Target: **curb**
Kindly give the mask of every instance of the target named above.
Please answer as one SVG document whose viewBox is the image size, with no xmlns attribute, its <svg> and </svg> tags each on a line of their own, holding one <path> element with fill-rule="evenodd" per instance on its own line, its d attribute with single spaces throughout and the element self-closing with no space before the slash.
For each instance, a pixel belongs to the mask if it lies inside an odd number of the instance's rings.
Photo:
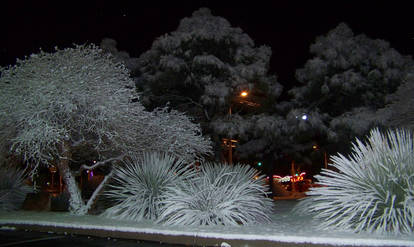
<svg viewBox="0 0 414 247">
<path fill-rule="evenodd" d="M 136 232 L 117 230 L 118 231 L 100 229 L 77 228 L 61 226 L 26 224 L 1 224 L 0 226 L 14 227 L 19 230 L 29 230 L 41 232 L 51 232 L 61 234 L 70 234 L 91 236 L 104 238 L 127 239 L 155 242 L 170 244 L 175 244 L 189 246 L 217 246 L 240 247 L 321 247 L 344 246 L 357 246 L 353 244 L 345 244 L 341 245 L 335 244 L 317 244 L 309 242 L 295 243 L 270 240 L 256 239 L 238 239 L 220 238 L 192 235 L 181 234 L 173 235 L 157 233 Z M 362 246 L 367 247 L 367 244 Z"/>
</svg>

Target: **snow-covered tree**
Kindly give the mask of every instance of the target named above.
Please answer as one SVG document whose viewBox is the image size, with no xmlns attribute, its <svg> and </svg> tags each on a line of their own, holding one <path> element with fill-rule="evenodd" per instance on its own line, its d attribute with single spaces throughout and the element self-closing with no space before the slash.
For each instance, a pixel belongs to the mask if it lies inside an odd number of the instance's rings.
<svg viewBox="0 0 414 247">
<path fill-rule="evenodd" d="M 1 69 L 0 86 L 0 118 L 1 136 L 9 136 L 1 141 L 9 144 L 11 152 L 22 155 L 27 163 L 32 166 L 34 173 L 39 165 L 56 165 L 70 193 L 70 211 L 75 214 L 86 214 L 105 181 L 105 179 L 86 204 L 83 200 L 75 179 L 76 173 L 70 169 L 77 166 L 79 172 L 119 160 L 131 154 L 137 155 L 146 151 L 161 151 L 176 155 L 190 162 L 211 151 L 210 141 L 202 137 L 200 127 L 192 123 L 184 114 L 164 108 L 149 112 L 145 111 L 135 91 L 134 83 L 130 77 L 128 71 L 123 64 L 115 61 L 112 56 L 93 45 L 81 45 L 74 48 L 58 49 L 53 53 L 40 52 L 22 60 L 18 60 L 16 65 Z M 97 162 L 91 166 L 71 163 L 74 150 L 80 147 L 86 147 L 95 150 Z"/>
<path fill-rule="evenodd" d="M 239 142 L 236 149 L 236 154 L 239 158 L 244 159 L 252 158 L 261 159 L 267 154 L 272 153 L 282 147 L 281 142 L 282 134 L 289 128 L 287 128 L 285 119 L 280 116 L 261 113 L 244 117 L 238 114 L 234 114 L 228 118 L 220 118 L 211 122 L 211 125 L 215 133 L 219 134 L 219 135 L 237 139 Z"/>
<path fill-rule="evenodd" d="M 390 127 L 401 127 L 409 129 L 414 130 L 414 93 L 414 73 L 411 73 L 404 82 L 398 89 L 394 94 L 390 95 L 390 99 L 391 103 L 382 109 L 378 110 L 377 114 L 382 116 L 386 116 L 384 120 L 384 124 Z"/>
<path fill-rule="evenodd" d="M 125 51 L 119 51 L 117 47 L 117 41 L 113 39 L 109 38 L 105 38 L 101 41 L 100 46 L 100 48 L 106 52 L 107 52 L 113 55 L 113 56 L 116 60 L 121 62 L 125 65 L 132 75 L 133 76 L 138 72 L 139 68 L 139 63 L 138 58 L 132 57 L 131 57 L 129 53 Z"/>
<path fill-rule="evenodd" d="M 201 123 L 204 130 L 212 131 L 210 122 L 214 120 L 215 126 L 228 120 L 229 109 L 232 108 L 234 118 L 237 118 L 235 113 L 242 111 L 252 111 L 246 103 L 248 101 L 260 104 L 261 108 L 266 107 L 266 103 L 278 97 L 282 89 L 275 76 L 268 76 L 268 70 L 271 53 L 270 48 L 265 46 L 257 47 L 252 39 L 239 28 L 234 27 L 224 18 L 212 15 L 210 9 L 202 8 L 193 13 L 191 17 L 182 19 L 177 29 L 155 40 L 150 50 L 140 56 L 140 69 L 141 75 L 136 85 L 144 92 L 142 101 L 145 106 L 150 107 L 162 106 L 168 103 L 173 108 L 188 113 Z M 242 90 L 249 90 L 249 98 L 243 102 L 238 96 Z M 245 131 L 246 129 L 240 128 L 236 131 Z M 247 135 L 242 132 L 237 135 Z M 245 121 L 251 120 L 245 117 Z"/>
<path fill-rule="evenodd" d="M 335 140 L 344 140 L 348 143 L 349 137 L 362 136 L 374 125 L 378 124 L 382 117 L 377 115 L 376 111 L 386 105 L 388 95 L 394 92 L 403 81 L 412 68 L 413 62 L 410 57 L 402 56 L 385 41 L 381 40 L 373 40 L 362 34 L 356 36 L 346 24 L 342 23 L 327 34 L 317 38 L 315 43 L 311 45 L 310 50 L 314 57 L 307 61 L 304 67 L 296 71 L 297 80 L 305 85 L 290 90 L 293 96 L 294 108 L 301 108 L 308 112 L 313 111 L 320 112 L 321 116 L 325 116 L 323 122 L 330 131 L 325 134 Z"/>
</svg>

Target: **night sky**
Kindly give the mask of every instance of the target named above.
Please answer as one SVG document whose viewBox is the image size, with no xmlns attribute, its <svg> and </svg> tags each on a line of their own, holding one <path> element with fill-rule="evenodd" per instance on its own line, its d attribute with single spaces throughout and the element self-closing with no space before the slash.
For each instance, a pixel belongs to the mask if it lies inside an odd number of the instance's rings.
<svg viewBox="0 0 414 247">
<path fill-rule="evenodd" d="M 1 12 L 0 66 L 14 63 L 16 57 L 20 58 L 38 51 L 41 46 L 43 50 L 51 51 L 54 46 L 63 47 L 90 42 L 99 44 L 103 37 L 114 38 L 118 43 L 118 49 L 127 51 L 131 56 L 136 57 L 150 48 L 154 39 L 166 33 L 174 31 L 182 18 L 191 16 L 193 12 L 201 7 L 209 7 L 214 15 L 224 17 L 235 27 L 240 27 L 259 45 L 269 45 L 272 49 L 271 72 L 276 73 L 282 85 L 293 83 L 295 69 L 300 68 L 310 56 L 308 52 L 310 46 L 317 36 L 325 34 L 342 22 L 347 23 L 356 34 L 364 33 L 371 38 L 388 40 L 402 55 L 414 55 L 414 32 L 412 8 L 408 6 L 408 1 L 362 1 L 364 6 L 355 1 L 266 1 L 250 1 L 246 3 L 226 1 L 161 1 L 120 1 L 86 1 L 82 2 L 70 1 L 2 1 Z"/>
</svg>

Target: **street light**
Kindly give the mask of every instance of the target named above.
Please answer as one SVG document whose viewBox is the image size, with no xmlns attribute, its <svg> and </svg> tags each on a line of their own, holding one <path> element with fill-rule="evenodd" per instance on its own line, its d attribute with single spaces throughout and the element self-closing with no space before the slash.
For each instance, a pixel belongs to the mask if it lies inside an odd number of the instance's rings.
<svg viewBox="0 0 414 247">
<path fill-rule="evenodd" d="M 328 169 L 328 160 L 329 160 L 326 150 L 325 150 L 321 148 L 316 144 L 315 143 L 312 147 L 315 151 L 318 150 L 324 151 L 323 152 L 324 156 L 324 168 L 327 169 Z"/>
<path fill-rule="evenodd" d="M 301 120 L 307 120 L 308 118 L 307 114 L 303 114 L 301 118 L 303 119 Z"/>
<path fill-rule="evenodd" d="M 302 115 L 297 115 L 296 118 L 297 120 L 299 118 L 305 121 L 308 120 L 308 115 L 305 113 L 300 114 Z"/>
<path fill-rule="evenodd" d="M 239 97 L 241 98 L 245 98 L 249 95 L 248 91 L 244 90 L 240 92 Z M 229 117 L 231 117 L 232 113 L 232 103 L 230 103 L 229 112 Z M 234 102 L 240 103 L 242 104 L 246 102 L 246 100 L 242 99 L 239 100 Z"/>
<path fill-rule="evenodd" d="M 246 104 L 250 106 L 258 106 L 261 104 L 255 103 L 247 100 L 245 99 L 249 96 L 249 92 L 246 90 L 242 90 L 244 91 L 241 91 L 237 98 L 237 100 L 232 100 L 232 102 L 230 104 L 228 113 L 229 119 L 231 119 L 232 111 L 232 106 L 233 102 L 242 104 Z M 223 138 L 222 141 L 223 141 L 223 145 L 227 148 L 228 152 L 228 163 L 231 164 L 233 163 L 232 158 L 232 154 L 233 148 L 237 147 L 236 146 L 237 140 L 236 140 L 229 138 Z"/>
</svg>

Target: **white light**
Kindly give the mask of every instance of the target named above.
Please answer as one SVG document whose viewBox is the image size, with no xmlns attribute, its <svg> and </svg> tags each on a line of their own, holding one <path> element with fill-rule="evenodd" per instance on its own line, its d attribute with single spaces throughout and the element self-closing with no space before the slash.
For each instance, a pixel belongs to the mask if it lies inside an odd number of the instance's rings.
<svg viewBox="0 0 414 247">
<path fill-rule="evenodd" d="M 301 120 L 307 120 L 308 116 L 305 114 L 303 114 L 301 118 L 303 119 Z"/>
</svg>

